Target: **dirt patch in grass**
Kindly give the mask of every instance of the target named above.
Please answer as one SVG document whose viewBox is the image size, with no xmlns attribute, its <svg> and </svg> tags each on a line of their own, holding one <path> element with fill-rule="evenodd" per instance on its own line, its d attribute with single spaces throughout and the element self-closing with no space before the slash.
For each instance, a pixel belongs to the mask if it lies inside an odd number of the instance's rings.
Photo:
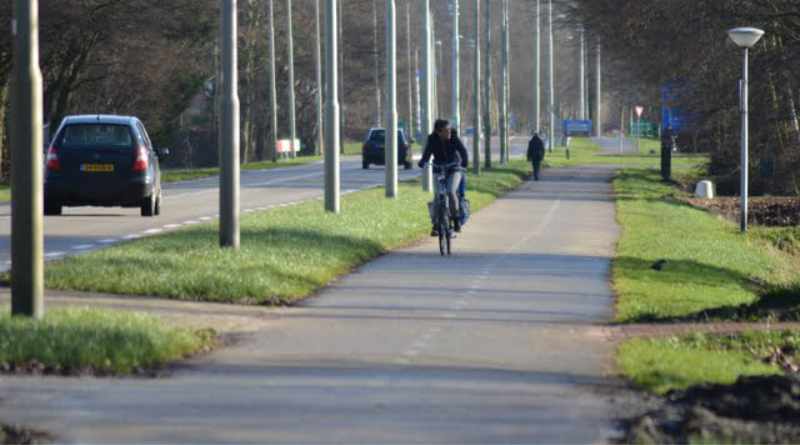
<svg viewBox="0 0 800 445">
<path fill-rule="evenodd" d="M 729 442 L 734 443 L 800 443 L 800 379 L 796 376 L 758 376 L 741 378 L 731 385 L 712 384 L 695 386 L 683 391 L 678 391 L 668 394 L 662 407 L 625 423 L 627 433 L 623 443 L 651 443 L 668 444 Z"/>
<path fill-rule="evenodd" d="M 24 445 L 47 444 L 54 442 L 54 438 L 48 434 L 17 426 L 0 425 L 0 445 Z"/>
<path fill-rule="evenodd" d="M 800 197 L 751 197 L 748 204 L 748 220 L 750 224 L 774 227 L 786 227 L 800 225 Z M 711 200 L 692 198 L 688 199 L 689 203 L 694 206 L 707 209 L 713 212 L 733 221 L 738 221 L 740 217 L 740 197 L 719 197 Z"/>
</svg>

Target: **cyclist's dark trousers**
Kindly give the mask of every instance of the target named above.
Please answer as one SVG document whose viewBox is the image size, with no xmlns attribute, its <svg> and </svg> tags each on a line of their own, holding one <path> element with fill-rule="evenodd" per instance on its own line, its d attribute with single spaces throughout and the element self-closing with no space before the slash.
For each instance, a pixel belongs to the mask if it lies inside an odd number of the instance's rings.
<svg viewBox="0 0 800 445">
<path fill-rule="evenodd" d="M 459 217 L 459 205 L 458 192 L 463 173 L 460 171 L 455 171 L 448 174 L 447 185 L 447 194 L 449 199 L 449 203 L 451 211 L 451 216 L 455 218 Z"/>
</svg>

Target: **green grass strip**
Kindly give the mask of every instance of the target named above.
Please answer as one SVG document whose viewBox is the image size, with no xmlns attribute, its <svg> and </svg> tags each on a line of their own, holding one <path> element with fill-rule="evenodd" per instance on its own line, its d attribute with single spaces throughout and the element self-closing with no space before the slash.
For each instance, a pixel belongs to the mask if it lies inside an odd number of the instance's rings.
<svg viewBox="0 0 800 445">
<path fill-rule="evenodd" d="M 218 167 L 210 167 L 206 168 L 167 169 L 162 169 L 162 182 L 167 183 L 184 181 L 204 178 L 218 175 L 220 171 Z M 246 163 L 241 165 L 241 170 L 265 170 L 303 165 L 322 160 L 321 156 L 300 156 L 293 159 L 281 159 L 276 162 L 268 161 L 263 161 Z"/>
<path fill-rule="evenodd" d="M 643 388 L 658 394 L 663 394 L 676 389 L 684 389 L 694 385 L 708 383 L 731 384 L 740 376 L 781 374 L 777 366 L 764 363 L 748 349 L 761 337 L 761 344 L 768 336 L 777 334 L 746 334 L 746 337 L 715 337 L 697 334 L 686 337 L 672 337 L 664 339 L 633 339 L 622 344 L 618 350 L 617 363 L 624 375 Z M 748 335 L 753 341 L 748 340 Z"/>
<path fill-rule="evenodd" d="M 640 169 L 627 169 L 622 171 L 614 181 L 617 198 L 617 215 L 622 231 L 613 268 L 613 282 L 618 296 L 617 320 L 621 322 L 641 322 L 663 320 L 674 317 L 695 315 L 707 310 L 750 303 L 769 288 L 786 285 L 797 279 L 795 265 L 790 256 L 770 247 L 758 236 L 745 236 L 740 234 L 736 225 L 703 211 L 686 205 L 674 198 L 677 189 L 660 181 L 657 171 Z M 653 268 L 658 261 L 665 261 L 660 271 Z"/>
<path fill-rule="evenodd" d="M 186 329 L 169 327 L 157 318 L 141 314 L 90 309 L 59 309 L 49 311 L 42 321 L 36 321 L 26 318 L 0 315 L 0 364 L 9 367 L 25 367 L 37 362 L 54 373 L 72 373 L 87 370 L 100 374 L 129 374 L 139 369 L 159 368 L 170 362 L 186 357 L 210 346 L 212 341 L 211 335 L 199 333 Z"/>
<path fill-rule="evenodd" d="M 570 146 L 570 159 L 566 159 L 566 150 L 562 147 L 556 147 L 554 151 L 546 154 L 545 163 L 551 167 L 566 167 L 584 165 L 610 165 L 652 167 L 660 165 L 660 154 L 649 154 L 649 150 L 653 147 L 653 142 L 644 139 L 639 154 L 628 154 L 620 155 L 616 154 L 603 155 L 599 146 L 589 138 L 572 138 Z M 707 155 L 681 154 L 676 154 L 673 158 L 673 168 L 679 168 L 705 164 L 709 161 Z"/>
<path fill-rule="evenodd" d="M 431 228 L 426 206 L 432 195 L 421 191 L 420 183 L 402 183 L 397 200 L 385 199 L 383 189 L 371 189 L 343 197 L 341 215 L 324 213 L 322 203 L 315 201 L 241 217 L 241 250 L 219 249 L 217 224 L 209 224 L 119 245 L 114 247 L 48 264 L 46 271 L 47 288 L 120 294 L 147 295 L 177 299 L 252 304 L 289 304 L 309 295 L 335 278 L 379 255 L 424 237 Z M 478 177 L 470 175 L 468 181 L 473 211 L 482 208 L 507 191 L 517 187 L 528 170 L 527 163 L 517 161 L 508 167 L 485 171 Z"/>
</svg>

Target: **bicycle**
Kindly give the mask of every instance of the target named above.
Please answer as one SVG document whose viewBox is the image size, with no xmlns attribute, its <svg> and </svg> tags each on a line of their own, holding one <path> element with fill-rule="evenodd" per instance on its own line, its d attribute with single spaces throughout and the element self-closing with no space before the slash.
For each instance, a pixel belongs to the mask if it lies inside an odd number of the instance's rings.
<svg viewBox="0 0 800 445">
<path fill-rule="evenodd" d="M 448 194 L 447 179 L 449 170 L 460 168 L 459 163 L 450 163 L 445 165 L 433 167 L 433 172 L 436 176 L 437 185 L 437 193 L 430 212 L 433 220 L 433 224 L 438 233 L 440 254 L 443 256 L 452 254 L 451 246 L 455 227 L 455 221 L 451 214 Z"/>
</svg>

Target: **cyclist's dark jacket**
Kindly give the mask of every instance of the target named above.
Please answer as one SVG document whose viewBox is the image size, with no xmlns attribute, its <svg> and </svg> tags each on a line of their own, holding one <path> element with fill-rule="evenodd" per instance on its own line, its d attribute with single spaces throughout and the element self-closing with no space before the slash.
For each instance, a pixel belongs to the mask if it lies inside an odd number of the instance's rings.
<svg viewBox="0 0 800 445">
<path fill-rule="evenodd" d="M 429 135 L 421 161 L 420 165 L 427 163 L 433 155 L 434 159 L 434 165 L 445 165 L 451 163 L 458 162 L 464 168 L 468 168 L 468 154 L 466 149 L 463 144 L 457 136 L 450 138 L 447 142 L 443 142 L 439 136 L 434 133 Z"/>
</svg>

